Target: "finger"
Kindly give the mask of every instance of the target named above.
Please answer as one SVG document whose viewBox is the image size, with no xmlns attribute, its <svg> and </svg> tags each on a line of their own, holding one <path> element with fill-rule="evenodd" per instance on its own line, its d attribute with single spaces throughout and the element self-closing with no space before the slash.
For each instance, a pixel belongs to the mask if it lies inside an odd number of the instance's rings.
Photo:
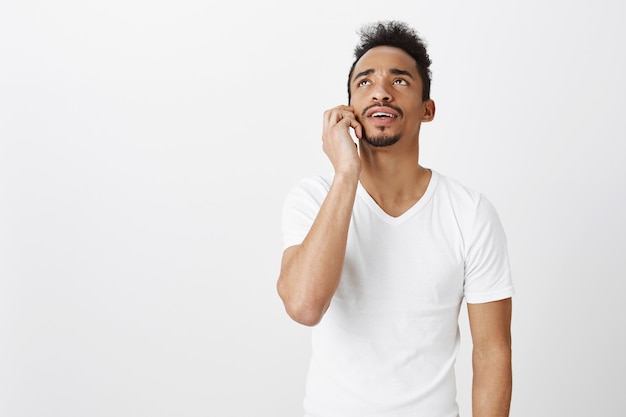
<svg viewBox="0 0 626 417">
<path fill-rule="evenodd" d="M 357 121 L 355 117 L 351 117 L 353 118 L 350 118 L 350 127 L 352 127 L 354 129 L 355 135 L 358 139 L 361 139 L 362 135 L 362 125 Z"/>
<path fill-rule="evenodd" d="M 342 119 L 351 115 L 354 116 L 354 110 L 351 106 L 341 105 L 334 108 L 328 110 L 324 112 L 324 121 L 327 125 L 331 123 L 335 124 L 342 120 Z"/>
<path fill-rule="evenodd" d="M 360 139 L 362 135 L 362 126 L 355 116 L 354 113 L 344 113 L 342 119 L 339 123 L 345 124 L 346 128 L 350 127 L 354 129 L 355 135 Z"/>
<path fill-rule="evenodd" d="M 354 128 L 355 134 L 355 136 L 359 139 L 363 138 L 362 137 L 362 126 L 359 122 L 358 125 L 358 126 Z"/>
</svg>

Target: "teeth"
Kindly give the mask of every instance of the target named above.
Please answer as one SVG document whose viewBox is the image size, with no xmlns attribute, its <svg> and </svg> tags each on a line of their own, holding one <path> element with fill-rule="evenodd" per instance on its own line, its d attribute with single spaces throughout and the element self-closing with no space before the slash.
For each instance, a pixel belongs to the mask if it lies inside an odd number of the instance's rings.
<svg viewBox="0 0 626 417">
<path fill-rule="evenodd" d="M 371 115 L 374 117 L 395 117 L 391 114 L 382 112 L 376 112 Z"/>
</svg>

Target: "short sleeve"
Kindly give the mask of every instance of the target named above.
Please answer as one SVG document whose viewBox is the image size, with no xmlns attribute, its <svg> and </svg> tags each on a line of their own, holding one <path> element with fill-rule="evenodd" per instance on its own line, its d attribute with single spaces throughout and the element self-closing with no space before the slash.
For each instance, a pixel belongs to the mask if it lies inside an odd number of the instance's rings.
<svg viewBox="0 0 626 417">
<path fill-rule="evenodd" d="M 283 203 L 282 220 L 283 250 L 291 246 L 301 244 L 308 233 L 317 215 L 330 187 L 330 180 L 320 176 L 321 177 L 306 178 L 302 180 L 289 191 Z"/>
<path fill-rule="evenodd" d="M 494 207 L 485 197 L 481 196 L 478 203 L 466 248 L 464 292 L 465 299 L 469 303 L 483 303 L 505 299 L 513 296 L 514 292 L 507 246 L 507 240 L 499 217 Z"/>
</svg>

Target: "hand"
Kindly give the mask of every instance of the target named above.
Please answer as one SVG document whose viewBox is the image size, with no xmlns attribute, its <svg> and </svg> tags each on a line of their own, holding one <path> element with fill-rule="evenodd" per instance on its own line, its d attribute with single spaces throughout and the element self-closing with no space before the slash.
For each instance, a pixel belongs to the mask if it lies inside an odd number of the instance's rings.
<svg viewBox="0 0 626 417">
<path fill-rule="evenodd" d="M 341 105 L 325 111 L 324 116 L 323 131 L 322 135 L 323 149 L 330 160 L 335 170 L 335 173 L 341 173 L 356 174 L 358 179 L 361 168 L 361 162 L 358 153 L 357 147 L 350 135 L 349 128 L 353 128 L 355 132 L 356 137 L 360 139 L 362 135 L 362 126 L 356 119 L 353 108 L 349 106 Z"/>
</svg>

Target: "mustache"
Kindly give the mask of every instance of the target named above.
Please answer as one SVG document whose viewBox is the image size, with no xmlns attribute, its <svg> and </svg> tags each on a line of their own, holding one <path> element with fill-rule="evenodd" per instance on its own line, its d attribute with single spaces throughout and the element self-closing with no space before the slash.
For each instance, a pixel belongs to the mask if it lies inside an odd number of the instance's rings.
<svg viewBox="0 0 626 417">
<path fill-rule="evenodd" d="M 376 103 L 367 107 L 362 111 L 361 115 L 362 117 L 366 117 L 366 113 L 372 108 L 377 107 L 386 107 L 392 109 L 396 112 L 397 112 L 400 117 L 403 117 L 403 111 L 399 108 L 389 104 L 380 104 Z"/>
</svg>

